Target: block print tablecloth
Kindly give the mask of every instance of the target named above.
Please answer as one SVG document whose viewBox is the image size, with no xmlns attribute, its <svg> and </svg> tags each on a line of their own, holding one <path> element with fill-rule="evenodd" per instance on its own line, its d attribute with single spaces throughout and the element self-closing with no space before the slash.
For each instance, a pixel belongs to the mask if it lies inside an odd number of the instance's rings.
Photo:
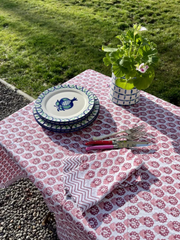
<svg viewBox="0 0 180 240">
<path fill-rule="evenodd" d="M 14 180 L 21 176 L 26 176 L 36 185 L 42 194 L 50 210 L 55 213 L 57 228 L 57 232 L 60 240 L 93 240 L 97 239 L 122 240 L 126 239 L 135 240 L 143 239 L 150 240 L 154 239 L 159 240 L 165 239 L 174 240 L 180 239 L 180 150 L 179 146 L 180 142 L 180 108 L 166 102 L 142 91 L 139 103 L 133 106 L 121 107 L 113 104 L 109 99 L 109 90 L 110 78 L 92 70 L 87 70 L 69 81 L 68 83 L 81 85 L 94 92 L 99 99 L 101 104 L 99 116 L 92 125 L 78 132 L 66 134 L 54 133 L 44 129 L 39 126 L 34 119 L 32 112 L 34 103 L 32 103 L 0 122 L 0 186 L 6 186 Z M 64 192 L 63 179 L 63 162 L 67 160 L 72 168 L 78 165 L 69 159 L 78 154 L 78 163 L 91 161 L 90 157 L 96 160 L 101 169 L 104 162 L 108 159 L 115 159 L 118 161 L 123 161 L 127 164 L 135 160 L 145 162 L 141 170 L 141 181 L 136 185 L 124 188 L 117 188 L 107 195 L 102 201 L 83 213 L 77 208 L 71 199 L 66 199 Z M 124 129 L 131 127 L 137 122 L 146 124 L 146 130 L 155 136 L 155 144 L 151 148 L 137 149 L 132 150 L 124 149 L 100 152 L 96 152 L 86 155 L 85 147 L 84 143 L 92 139 L 92 136 L 97 136 Z"/>
</svg>

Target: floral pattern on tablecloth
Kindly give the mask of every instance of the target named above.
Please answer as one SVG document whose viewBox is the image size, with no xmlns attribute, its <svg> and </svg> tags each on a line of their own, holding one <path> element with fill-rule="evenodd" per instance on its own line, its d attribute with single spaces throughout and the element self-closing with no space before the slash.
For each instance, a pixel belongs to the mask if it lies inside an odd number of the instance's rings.
<svg viewBox="0 0 180 240">
<path fill-rule="evenodd" d="M 119 156 L 119 150 L 114 150 L 108 154 L 103 152 L 98 154 L 83 155 L 87 157 L 88 161 L 82 163 L 77 167 L 70 170 L 71 166 L 74 162 L 78 162 L 79 155 L 64 160 L 63 174 L 63 178 L 64 188 L 66 193 L 66 197 L 71 199 L 75 202 L 77 207 L 83 212 L 88 210 L 91 207 L 95 205 L 103 199 L 107 195 L 113 191 L 117 187 L 121 188 L 130 187 L 134 184 L 137 184 L 141 179 L 141 166 L 143 165 L 143 161 L 140 159 L 134 159 L 129 162 L 127 162 Z"/>
<path fill-rule="evenodd" d="M 26 178 L 26 172 L 19 167 L 17 163 L 13 161 L 13 159 L 1 145 L 0 146 L 0 188 L 4 188 L 7 187 L 14 182 L 20 179 L 21 178 Z"/>
<path fill-rule="evenodd" d="M 1 166 L 0 164 L 1 181 L 6 186 L 6 182 L 13 181 L 15 174 L 20 174 L 25 171 L 28 178 L 37 186 L 50 210 L 54 212 L 56 218 L 57 232 L 60 240 L 107 240 L 137 240 L 141 239 L 152 240 L 158 240 L 162 239 L 175 240 L 180 239 L 180 148 L 180 108 L 173 105 L 142 91 L 139 103 L 133 106 L 121 107 L 113 104 L 109 99 L 109 90 L 110 78 L 92 70 L 87 70 L 69 81 L 68 84 L 77 84 L 85 87 L 95 93 L 99 99 L 101 105 L 99 115 L 95 122 L 90 126 L 78 132 L 63 134 L 51 132 L 40 127 L 36 122 L 32 113 L 34 103 L 32 103 L 0 122 Z M 145 163 L 142 168 L 141 176 L 142 180 L 136 185 L 124 188 L 119 188 L 115 189 L 110 193 L 99 203 L 93 206 L 83 213 L 77 208 L 71 199 L 66 200 L 64 191 L 63 178 L 63 160 L 78 154 L 82 162 L 87 162 L 86 152 L 84 143 L 92 139 L 92 137 L 132 127 L 136 123 L 145 123 L 147 132 L 155 135 L 155 145 L 153 145 L 154 151 L 133 149 L 122 149 L 118 150 L 119 156 L 128 163 L 136 158 L 141 160 Z M 115 151 L 106 151 L 102 152 L 113 156 Z M 6 166 L 9 174 L 4 170 L 4 161 L 9 163 Z M 101 152 L 95 152 L 100 156 Z"/>
</svg>

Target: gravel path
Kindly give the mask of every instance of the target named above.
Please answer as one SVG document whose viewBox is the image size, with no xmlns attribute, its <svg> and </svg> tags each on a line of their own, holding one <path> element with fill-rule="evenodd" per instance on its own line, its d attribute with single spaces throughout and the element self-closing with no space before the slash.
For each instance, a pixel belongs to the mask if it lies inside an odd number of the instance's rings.
<svg viewBox="0 0 180 240">
<path fill-rule="evenodd" d="M 34 240 L 59 240 L 56 233 L 55 220 L 50 219 L 49 223 L 42 227 L 42 222 L 44 218 L 48 213 L 48 209 L 44 201 L 42 196 L 39 192 L 37 188 L 33 185 L 31 181 L 27 179 L 21 179 L 7 188 L 3 189 L 0 189 L 0 240 L 27 240 L 25 239 Z M 0 121 L 28 104 L 29 102 L 20 95 L 0 83 Z"/>
</svg>

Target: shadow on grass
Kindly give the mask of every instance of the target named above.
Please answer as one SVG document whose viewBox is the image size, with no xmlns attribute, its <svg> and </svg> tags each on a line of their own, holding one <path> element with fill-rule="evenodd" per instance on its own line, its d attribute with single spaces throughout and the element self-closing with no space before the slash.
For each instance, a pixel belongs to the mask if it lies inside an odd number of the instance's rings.
<svg viewBox="0 0 180 240">
<path fill-rule="evenodd" d="M 110 25 L 110 21 L 98 18 L 97 18 L 92 14 L 82 14 L 81 10 L 76 11 L 71 8 L 66 10 L 64 9 L 54 10 L 49 8 L 45 5 L 43 5 L 43 10 L 41 9 L 36 12 L 31 12 L 31 3 L 27 8 L 27 4 L 19 3 L 14 4 L 14 11 L 12 6 L 14 1 L 7 0 L 1 3 L 0 9 L 7 11 L 15 18 L 13 22 L 7 23 L 8 27 L 11 28 L 19 34 L 26 38 L 26 43 L 32 45 L 37 51 L 39 47 L 39 50 L 55 51 L 58 45 L 58 50 L 62 49 L 62 50 L 66 49 L 66 45 L 72 46 L 72 50 L 74 47 L 85 48 L 84 57 L 87 53 L 91 53 L 93 57 L 93 55 L 98 53 L 98 49 L 94 48 L 94 44 L 93 39 L 97 39 L 97 35 L 102 38 L 106 36 L 112 29 Z M 101 39 L 98 43 L 102 44 Z M 101 48 L 101 44 L 99 47 Z"/>
<path fill-rule="evenodd" d="M 6 75 L 12 79 L 12 84 L 23 90 L 26 88 L 27 93 L 31 95 L 36 92 L 35 98 L 43 91 L 48 88 L 59 83 L 63 83 L 83 71 L 90 68 L 96 70 L 108 73 L 109 69 L 105 67 L 102 60 L 105 54 L 101 51 L 102 43 L 108 41 L 107 39 L 113 38 L 117 29 L 108 21 L 95 16 L 89 12 L 85 15 L 81 10 L 77 11 L 71 8 L 61 9 L 63 8 L 56 9 L 48 8 L 47 4 L 41 5 L 37 5 L 38 9 L 36 10 L 36 5 L 27 2 L 23 3 L 8 0 L 1 2 L 0 11 L 5 12 L 7 20 L 3 23 L 4 29 L 12 40 L 8 40 L 12 50 L 8 52 L 8 48 L 3 48 L 2 53 L 6 52 L 7 58 L 0 70 L 0 73 Z M 33 12 L 33 6 L 35 9 Z"/>
</svg>

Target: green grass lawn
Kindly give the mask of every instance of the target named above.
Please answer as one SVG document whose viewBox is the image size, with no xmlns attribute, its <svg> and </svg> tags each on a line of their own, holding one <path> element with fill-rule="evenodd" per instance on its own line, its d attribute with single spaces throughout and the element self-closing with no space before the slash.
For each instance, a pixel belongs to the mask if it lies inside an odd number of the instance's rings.
<svg viewBox="0 0 180 240">
<path fill-rule="evenodd" d="M 66 81 L 78 74 L 87 69 L 93 69 L 106 75 L 111 76 L 111 69 L 105 66 L 103 62 L 104 53 L 101 49 L 102 44 L 106 45 L 113 46 L 115 36 L 119 34 L 123 30 L 131 26 L 135 23 L 139 23 L 148 28 L 148 38 L 156 43 L 160 57 L 160 63 L 156 70 L 156 77 L 151 86 L 146 91 L 179 106 L 180 106 L 180 0 L 163 0 L 159 1 L 155 0 L 72 0 L 0 0 L 0 77 L 23 91 L 36 98 L 41 92 L 50 87 Z"/>
</svg>

